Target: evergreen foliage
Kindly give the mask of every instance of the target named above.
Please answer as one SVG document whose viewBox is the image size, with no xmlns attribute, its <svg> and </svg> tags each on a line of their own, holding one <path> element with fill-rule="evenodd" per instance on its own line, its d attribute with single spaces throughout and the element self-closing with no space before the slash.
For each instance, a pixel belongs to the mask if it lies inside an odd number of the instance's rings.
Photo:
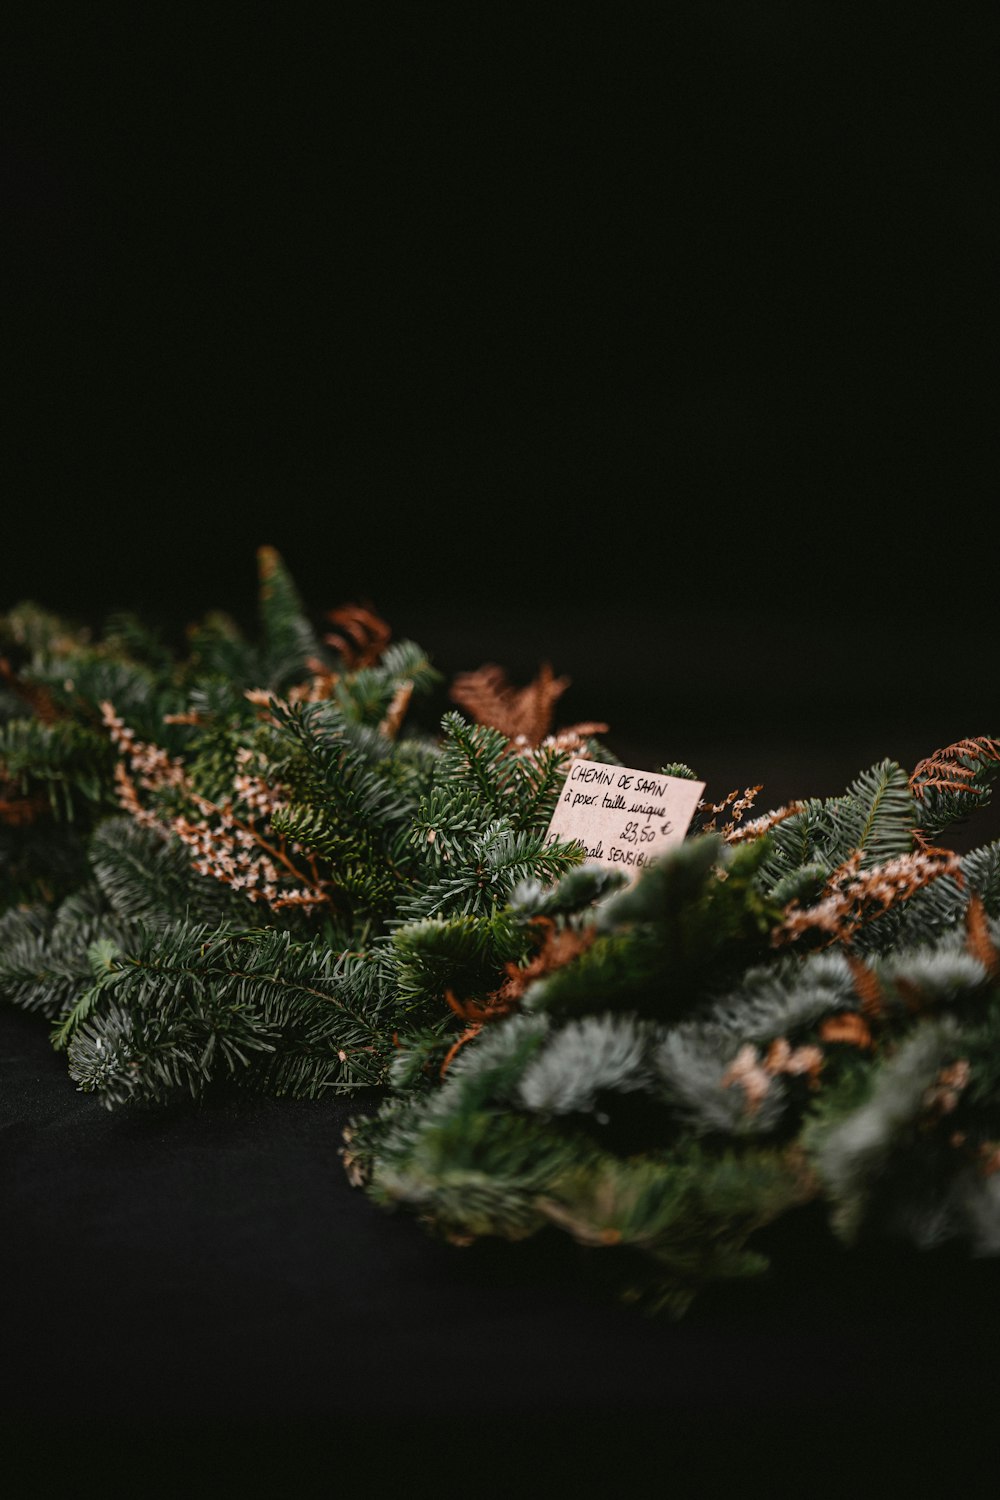
<svg viewBox="0 0 1000 1500">
<path fill-rule="evenodd" d="M 530 689 L 511 689 L 496 667 L 465 675 L 453 697 L 483 722 L 449 710 L 435 735 L 409 726 L 408 706 L 439 681 L 424 653 L 357 606 L 335 611 L 326 636 L 308 619 L 280 557 L 260 549 L 260 633 L 254 642 L 218 613 L 193 628 L 180 655 L 131 617 L 115 616 L 96 638 L 27 603 L 0 620 L 0 995 L 48 1023 L 74 1082 L 110 1107 L 153 1105 L 230 1083 L 283 1095 L 382 1088 L 380 1112 L 354 1120 L 343 1155 L 348 1174 L 385 1207 L 410 1210 L 452 1242 L 560 1231 L 607 1261 L 627 1296 L 678 1313 L 707 1281 L 761 1270 L 753 1232 L 797 1204 L 820 1197 L 844 1240 L 885 1232 L 927 1246 L 958 1238 L 980 1254 L 1000 1250 L 1000 843 L 959 858 L 939 844 L 944 829 L 983 806 L 1000 763 L 1000 743 L 986 736 L 939 750 L 909 773 L 888 759 L 862 772 L 840 797 L 810 799 L 745 824 L 752 790 L 706 807 L 689 837 L 634 881 L 583 861 L 580 844 L 547 842 L 547 827 L 572 754 L 611 759 L 588 724 L 550 734 L 552 707 L 566 684 L 545 668 Z M 676 761 L 664 773 L 694 777 Z"/>
</svg>

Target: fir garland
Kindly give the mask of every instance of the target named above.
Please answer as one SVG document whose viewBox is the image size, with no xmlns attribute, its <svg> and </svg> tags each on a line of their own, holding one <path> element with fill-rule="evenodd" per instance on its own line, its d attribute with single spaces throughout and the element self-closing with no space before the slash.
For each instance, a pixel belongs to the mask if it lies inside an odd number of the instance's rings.
<svg viewBox="0 0 1000 1500">
<path fill-rule="evenodd" d="M 756 787 L 702 807 L 690 836 L 628 887 L 570 843 L 546 843 L 546 831 L 571 755 L 613 761 L 594 723 L 552 733 L 553 708 L 566 684 L 547 671 L 518 691 L 493 667 L 459 677 L 438 732 L 412 727 L 413 707 L 439 680 L 424 653 L 363 608 L 334 610 L 328 634 L 316 635 L 278 554 L 261 548 L 259 640 L 216 613 L 194 628 L 180 658 L 132 617 L 114 617 L 96 640 L 29 603 L 0 618 L 0 994 L 45 1019 L 77 1085 L 115 1109 L 199 1096 L 220 1080 L 281 1095 L 382 1088 L 380 1112 L 354 1120 L 343 1152 L 346 1172 L 382 1206 L 407 1209 L 455 1243 L 556 1229 L 606 1258 L 624 1295 L 679 1313 L 706 1282 L 760 1270 L 753 1232 L 795 1206 L 818 1198 L 844 1241 L 880 1232 L 929 1246 L 960 1238 L 977 1254 L 1000 1251 L 1000 843 L 961 857 L 938 842 L 943 831 L 984 804 L 1000 762 L 996 738 L 966 738 L 907 770 L 887 760 L 862 773 L 841 797 L 803 801 L 750 821 Z"/>
</svg>

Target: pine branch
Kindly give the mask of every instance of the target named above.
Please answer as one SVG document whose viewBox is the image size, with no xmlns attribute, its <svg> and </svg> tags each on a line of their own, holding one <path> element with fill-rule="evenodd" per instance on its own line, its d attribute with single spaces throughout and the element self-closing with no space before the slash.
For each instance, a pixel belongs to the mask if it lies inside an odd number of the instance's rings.
<svg viewBox="0 0 1000 1500">
<path fill-rule="evenodd" d="M 262 657 L 263 679 L 258 685 L 270 691 L 278 691 L 291 679 L 304 673 L 310 660 L 318 655 L 319 643 L 305 616 L 297 590 L 280 557 L 273 547 L 258 548 L 259 608 L 262 636 Z"/>
<path fill-rule="evenodd" d="M 180 1092 L 196 1097 L 218 1076 L 272 1092 L 314 1096 L 327 1089 L 341 1090 L 381 1082 L 391 1041 L 392 1017 L 358 1010 L 341 986 L 335 958 L 322 943 L 296 943 L 282 932 L 241 933 L 177 922 L 160 933 L 144 935 L 114 962 L 81 1023 L 68 1034 L 69 1073 L 83 1091 L 98 1093 L 103 1103 L 162 1102 Z"/>
<path fill-rule="evenodd" d="M 230 620 L 207 616 L 179 659 L 132 617 L 114 617 L 95 640 L 29 605 L 0 618 L 0 898 L 0 995 L 47 1020 L 75 1082 L 111 1107 L 194 1097 L 224 1083 L 305 1096 L 375 1085 L 387 1090 L 380 1114 L 354 1123 L 344 1165 L 382 1203 L 409 1207 L 439 1232 L 462 1243 L 483 1233 L 518 1238 L 555 1228 L 604 1260 L 627 1294 L 676 1312 L 709 1280 L 759 1271 L 754 1230 L 809 1198 L 821 1197 L 841 1235 L 902 1234 L 922 1245 L 957 1237 L 982 1252 L 1000 1251 L 1000 843 L 961 858 L 931 842 L 944 825 L 984 804 L 1000 763 L 1000 741 L 961 739 L 907 773 L 888 759 L 863 772 L 841 797 L 803 800 L 750 820 L 755 786 L 701 810 L 725 823 L 719 836 L 694 833 L 633 882 L 582 860 L 580 844 L 547 844 L 547 827 L 571 754 L 610 758 L 585 725 L 549 732 L 562 684 L 548 669 L 523 690 L 492 668 L 458 681 L 455 696 L 481 723 L 448 712 L 438 736 L 411 731 L 410 702 L 438 680 L 424 653 L 364 606 L 341 606 L 320 643 L 280 557 L 261 549 L 261 639 L 245 640 Z"/>
</svg>

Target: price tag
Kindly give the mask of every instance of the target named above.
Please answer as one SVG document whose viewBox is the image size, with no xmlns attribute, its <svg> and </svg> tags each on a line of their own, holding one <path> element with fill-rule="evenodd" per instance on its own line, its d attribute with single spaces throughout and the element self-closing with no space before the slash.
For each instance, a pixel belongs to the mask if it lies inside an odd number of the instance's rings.
<svg viewBox="0 0 1000 1500">
<path fill-rule="evenodd" d="M 585 846 L 588 860 L 601 862 L 634 878 L 668 848 L 682 842 L 705 788 L 704 783 L 574 758 L 548 829 L 547 840 L 578 840 Z"/>
</svg>

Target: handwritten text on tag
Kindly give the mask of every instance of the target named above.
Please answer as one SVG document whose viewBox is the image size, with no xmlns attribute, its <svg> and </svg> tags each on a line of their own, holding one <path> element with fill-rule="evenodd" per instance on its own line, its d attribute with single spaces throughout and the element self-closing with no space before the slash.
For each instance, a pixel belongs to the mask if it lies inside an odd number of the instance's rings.
<svg viewBox="0 0 1000 1500">
<path fill-rule="evenodd" d="M 705 787 L 704 783 L 574 758 L 548 829 L 547 842 L 558 839 L 579 841 L 586 847 L 588 860 L 597 861 L 635 876 L 668 848 L 682 842 Z"/>
</svg>

